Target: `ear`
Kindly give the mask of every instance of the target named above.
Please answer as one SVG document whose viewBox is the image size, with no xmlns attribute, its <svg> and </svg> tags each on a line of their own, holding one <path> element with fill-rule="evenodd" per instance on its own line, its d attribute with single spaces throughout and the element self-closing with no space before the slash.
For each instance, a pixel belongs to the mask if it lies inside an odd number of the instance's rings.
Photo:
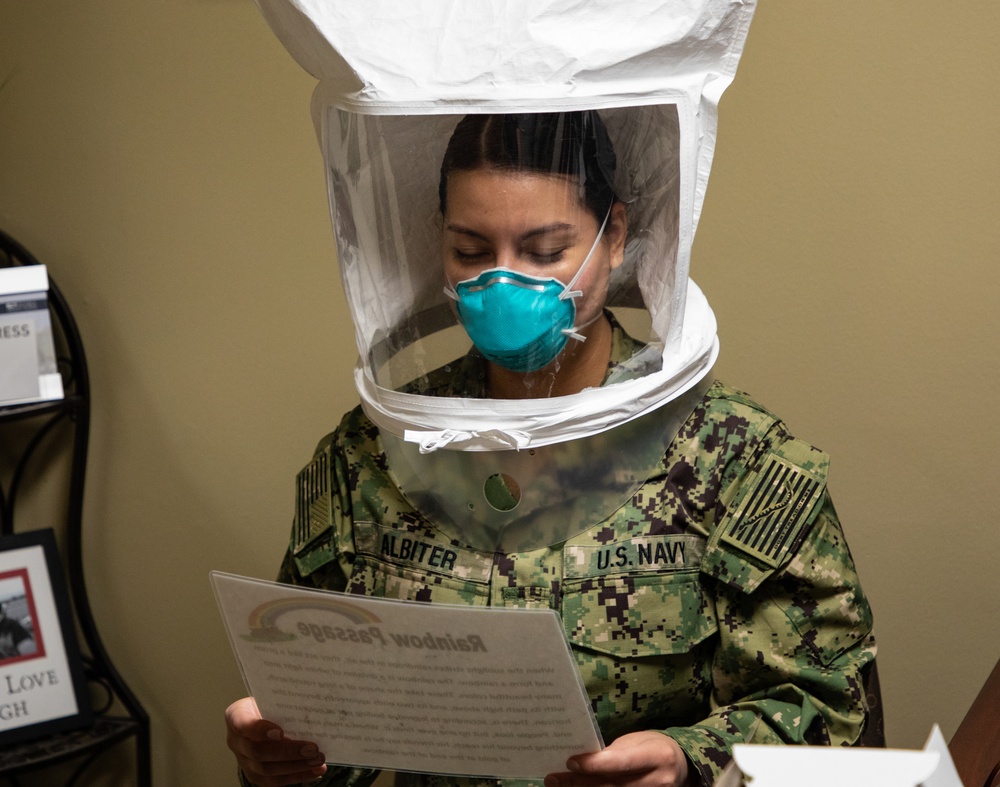
<svg viewBox="0 0 1000 787">
<path fill-rule="evenodd" d="M 611 270 L 618 268 L 624 262 L 624 251 L 627 234 L 627 211 L 624 203 L 617 201 L 612 206 L 604 236 L 609 245 Z"/>
</svg>

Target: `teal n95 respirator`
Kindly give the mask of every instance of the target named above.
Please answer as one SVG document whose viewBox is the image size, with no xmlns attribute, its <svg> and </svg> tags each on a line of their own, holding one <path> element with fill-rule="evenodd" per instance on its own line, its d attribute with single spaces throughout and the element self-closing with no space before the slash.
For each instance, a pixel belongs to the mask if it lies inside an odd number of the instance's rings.
<svg viewBox="0 0 1000 787">
<path fill-rule="evenodd" d="M 565 284 L 552 277 L 539 277 L 502 267 L 488 269 L 473 278 L 445 288 L 446 294 L 455 300 L 459 319 L 477 350 L 488 360 L 512 371 L 523 372 L 537 371 L 552 362 L 563 350 L 568 340 L 586 341 L 580 330 L 587 325 L 575 325 L 577 311 L 573 302 L 584 293 L 575 287 L 602 238 L 610 213 L 610 209 L 593 244 L 572 280 Z"/>
</svg>

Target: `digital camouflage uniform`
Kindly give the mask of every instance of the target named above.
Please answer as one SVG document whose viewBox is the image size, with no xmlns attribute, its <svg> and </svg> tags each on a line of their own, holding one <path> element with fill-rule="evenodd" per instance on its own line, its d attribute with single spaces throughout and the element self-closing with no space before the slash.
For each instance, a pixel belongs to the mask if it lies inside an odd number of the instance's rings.
<svg viewBox="0 0 1000 787">
<path fill-rule="evenodd" d="M 284 582 L 396 599 L 476 605 L 547 606 L 559 611 L 605 741 L 639 730 L 661 730 L 680 743 L 703 784 L 711 784 L 730 757 L 731 746 L 753 736 L 754 743 L 856 744 L 863 730 L 867 711 L 861 671 L 875 656 L 871 613 L 825 484 L 829 457 L 789 434 L 783 423 L 744 394 L 716 382 L 680 429 L 656 473 L 614 514 L 566 542 L 529 552 L 502 554 L 473 550 L 442 533 L 409 504 L 390 479 L 377 429 L 358 408 L 346 415 L 338 429 L 319 444 L 314 461 L 300 474 L 297 520 L 279 578 Z M 364 783 L 376 773 L 332 766 L 322 784 Z M 426 784 L 471 785 L 476 779 L 400 774 L 401 780 Z M 476 388 L 476 359 L 450 372 Z M 615 356 L 628 356 L 628 339 L 615 324 Z"/>
</svg>

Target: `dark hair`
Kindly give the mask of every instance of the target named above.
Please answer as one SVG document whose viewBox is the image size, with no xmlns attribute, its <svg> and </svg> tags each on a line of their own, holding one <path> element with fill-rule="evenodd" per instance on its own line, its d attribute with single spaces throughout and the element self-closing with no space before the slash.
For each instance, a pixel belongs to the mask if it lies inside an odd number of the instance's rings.
<svg viewBox="0 0 1000 787">
<path fill-rule="evenodd" d="M 569 112 L 466 115 L 458 124 L 449 141 L 441 166 L 439 189 L 440 210 L 444 215 L 447 205 L 447 180 L 451 171 L 467 171 L 482 168 L 564 175 L 578 181 L 581 187 L 583 201 L 599 221 L 603 220 L 616 198 L 613 187 L 616 158 L 607 129 L 595 110 Z"/>
</svg>

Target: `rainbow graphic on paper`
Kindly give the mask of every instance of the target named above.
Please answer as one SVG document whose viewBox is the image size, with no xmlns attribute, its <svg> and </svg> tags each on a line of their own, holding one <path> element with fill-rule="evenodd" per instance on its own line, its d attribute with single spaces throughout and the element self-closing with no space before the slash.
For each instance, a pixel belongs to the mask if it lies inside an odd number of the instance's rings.
<svg viewBox="0 0 1000 787">
<path fill-rule="evenodd" d="M 381 619 L 363 608 L 349 602 L 336 598 L 286 598 L 269 601 L 255 608 L 248 616 L 249 634 L 240 635 L 242 639 L 255 642 L 266 642 L 289 641 L 299 638 L 295 634 L 281 630 L 278 626 L 278 620 L 287 613 L 309 610 L 339 615 L 355 626 L 380 623 Z"/>
</svg>

